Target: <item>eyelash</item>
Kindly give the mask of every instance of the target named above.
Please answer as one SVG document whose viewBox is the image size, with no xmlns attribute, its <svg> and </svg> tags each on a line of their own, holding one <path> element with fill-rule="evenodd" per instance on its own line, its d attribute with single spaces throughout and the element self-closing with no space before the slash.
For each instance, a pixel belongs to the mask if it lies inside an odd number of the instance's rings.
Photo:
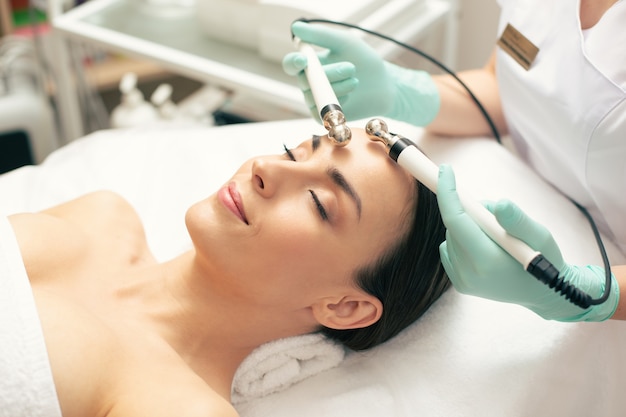
<svg viewBox="0 0 626 417">
<path fill-rule="evenodd" d="M 318 211 L 322 220 L 327 221 L 329 220 L 328 214 L 326 210 L 313 190 L 309 189 L 309 192 L 314 201 Z"/>
<path fill-rule="evenodd" d="M 290 159 L 291 160 L 295 162 L 296 160 L 291 150 L 284 144 L 283 143 L 283 147 L 285 151 L 285 152 Z"/>
<path fill-rule="evenodd" d="M 325 208 L 313 190 L 309 189 L 309 192 L 315 204 L 320 216 L 324 221 L 328 221 L 329 217 L 327 212 Z M 290 160 L 296 162 L 296 160 L 291 150 L 283 143 L 283 147 L 286 153 Z"/>
</svg>

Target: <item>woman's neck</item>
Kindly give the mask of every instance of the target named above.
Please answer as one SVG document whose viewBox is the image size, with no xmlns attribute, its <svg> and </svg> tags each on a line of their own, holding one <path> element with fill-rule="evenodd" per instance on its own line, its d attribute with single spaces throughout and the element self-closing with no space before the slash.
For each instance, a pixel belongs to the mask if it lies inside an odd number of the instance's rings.
<svg viewBox="0 0 626 417">
<path fill-rule="evenodd" d="M 139 327 L 160 338 L 176 352 L 191 367 L 207 368 L 208 364 L 220 364 L 219 375 L 229 374 L 240 360 L 248 353 L 244 350 L 245 343 L 228 334 L 234 328 L 228 319 L 228 308 L 212 298 L 206 285 L 201 285 L 198 268 L 191 251 L 164 263 L 156 264 L 137 271 L 128 284 L 116 289 L 116 297 L 122 307 L 125 317 L 132 317 Z"/>
<path fill-rule="evenodd" d="M 253 349 L 268 341 L 305 332 L 296 320 L 282 318 L 290 316 L 264 312 L 246 305 L 220 292 L 214 278 L 217 273 L 199 262 L 192 251 L 167 262 L 146 267 L 138 271 L 129 284 L 116 290 L 116 298 L 125 311 L 125 317 L 134 317 L 141 328 L 147 328 L 150 333 L 155 334 L 172 348 L 193 370 L 212 386 L 229 389 L 234 373 L 241 362 Z"/>
</svg>

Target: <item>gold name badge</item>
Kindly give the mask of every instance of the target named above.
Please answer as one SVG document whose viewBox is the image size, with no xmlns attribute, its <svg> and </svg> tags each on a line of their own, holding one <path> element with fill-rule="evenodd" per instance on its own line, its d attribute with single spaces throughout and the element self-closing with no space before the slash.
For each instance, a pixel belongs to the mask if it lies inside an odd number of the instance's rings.
<svg viewBox="0 0 626 417">
<path fill-rule="evenodd" d="M 528 70 L 531 66 L 540 48 L 538 48 L 516 29 L 511 24 L 507 24 L 506 28 L 497 42 L 497 43 L 501 48 L 521 65 L 524 69 Z"/>
</svg>

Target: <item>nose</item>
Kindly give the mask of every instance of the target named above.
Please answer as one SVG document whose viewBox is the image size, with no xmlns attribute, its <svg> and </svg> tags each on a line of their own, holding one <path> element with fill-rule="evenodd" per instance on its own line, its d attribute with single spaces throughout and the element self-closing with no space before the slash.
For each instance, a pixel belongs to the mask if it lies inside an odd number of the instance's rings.
<svg viewBox="0 0 626 417">
<path fill-rule="evenodd" d="M 277 160 L 270 157 L 260 157 L 253 160 L 251 172 L 253 188 L 263 197 L 268 198 L 273 197 L 279 188 L 284 186 L 288 181 L 292 181 L 298 170 L 295 163 L 291 161 L 281 160 Z"/>
</svg>

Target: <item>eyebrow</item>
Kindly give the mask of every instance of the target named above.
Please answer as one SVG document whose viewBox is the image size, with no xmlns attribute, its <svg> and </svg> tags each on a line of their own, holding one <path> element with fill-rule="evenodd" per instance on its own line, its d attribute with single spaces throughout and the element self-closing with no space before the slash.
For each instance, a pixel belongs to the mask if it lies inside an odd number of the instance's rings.
<svg viewBox="0 0 626 417">
<path fill-rule="evenodd" d="M 361 219 L 362 204 L 361 200 L 354 188 L 339 169 L 335 166 L 331 166 L 327 169 L 327 173 L 333 183 L 337 185 L 341 189 L 352 199 L 356 206 L 357 211 L 359 220 Z M 321 137 L 317 135 L 312 135 L 312 152 L 314 152 L 318 149 L 320 145 Z"/>
<path fill-rule="evenodd" d="M 314 152 L 319 148 L 321 140 L 321 136 L 317 135 L 312 135 L 312 151 Z"/>
</svg>

